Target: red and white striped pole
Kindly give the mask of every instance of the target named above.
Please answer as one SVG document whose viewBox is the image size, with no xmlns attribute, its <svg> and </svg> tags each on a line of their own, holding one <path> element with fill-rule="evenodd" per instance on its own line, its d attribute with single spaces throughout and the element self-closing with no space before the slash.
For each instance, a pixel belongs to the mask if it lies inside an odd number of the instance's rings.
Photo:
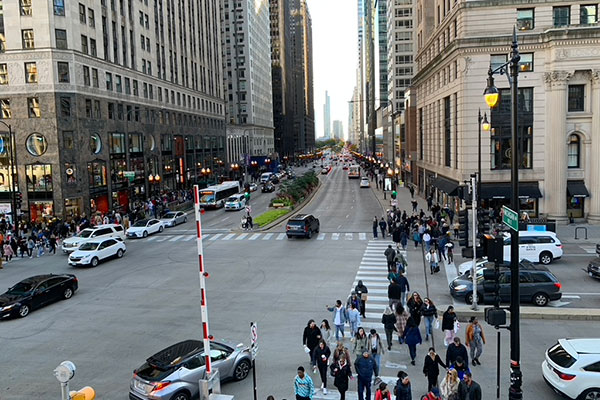
<svg viewBox="0 0 600 400">
<path fill-rule="evenodd" d="M 211 337 L 209 334 L 207 306 L 206 291 L 206 284 L 205 279 L 208 275 L 205 271 L 204 265 L 201 220 L 201 210 L 199 202 L 199 189 L 197 185 L 194 185 L 194 205 L 197 233 L 197 242 L 199 266 L 200 287 L 201 297 L 201 319 L 203 334 L 205 360 L 206 380 L 210 379 L 212 372 L 212 368 L 210 354 L 210 341 Z"/>
</svg>

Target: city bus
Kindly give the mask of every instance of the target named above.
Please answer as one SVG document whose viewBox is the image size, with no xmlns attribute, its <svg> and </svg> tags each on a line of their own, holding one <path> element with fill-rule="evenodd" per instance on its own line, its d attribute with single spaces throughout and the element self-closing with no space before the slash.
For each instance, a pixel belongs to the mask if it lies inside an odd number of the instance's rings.
<svg viewBox="0 0 600 400">
<path fill-rule="evenodd" d="M 220 184 L 201 189 L 199 193 L 200 197 L 200 206 L 205 209 L 212 208 L 220 208 L 224 207 L 226 199 L 231 196 L 240 192 L 240 185 L 238 181 L 225 181 Z"/>
<path fill-rule="evenodd" d="M 360 166 L 356 165 L 353 165 L 349 167 L 348 178 L 351 179 L 359 179 L 360 177 Z"/>
</svg>

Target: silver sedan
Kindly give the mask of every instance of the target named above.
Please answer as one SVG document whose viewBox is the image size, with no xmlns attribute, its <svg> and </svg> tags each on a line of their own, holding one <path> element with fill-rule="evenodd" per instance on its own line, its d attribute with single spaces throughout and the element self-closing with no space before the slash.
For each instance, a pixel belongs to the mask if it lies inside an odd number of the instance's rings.
<svg viewBox="0 0 600 400">
<path fill-rule="evenodd" d="M 179 224 L 187 222 L 187 215 L 185 212 L 179 211 L 172 211 L 174 212 L 169 212 L 164 215 L 160 220 L 166 228 L 167 227 L 173 227 Z"/>
</svg>

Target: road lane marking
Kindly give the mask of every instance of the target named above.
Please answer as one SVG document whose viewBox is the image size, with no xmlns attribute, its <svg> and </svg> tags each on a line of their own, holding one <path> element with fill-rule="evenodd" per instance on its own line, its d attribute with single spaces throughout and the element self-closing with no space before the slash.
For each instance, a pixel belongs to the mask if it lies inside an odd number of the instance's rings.
<svg viewBox="0 0 600 400">
<path fill-rule="evenodd" d="M 186 236 L 183 240 L 184 241 L 189 241 L 196 238 L 197 240 L 197 236 L 191 235 Z M 210 235 L 208 234 L 204 234 L 203 237 L 203 239 L 205 239 Z"/>
<path fill-rule="evenodd" d="M 231 233 L 227 235 L 222 238 L 222 240 L 228 240 L 232 239 L 235 235 L 234 233 Z"/>
<path fill-rule="evenodd" d="M 565 299 L 581 299 L 581 297 L 577 295 L 565 295 L 563 294 L 562 298 Z"/>
<path fill-rule="evenodd" d="M 260 233 L 256 233 L 252 235 L 249 239 L 250 240 L 255 240 L 259 238 L 262 234 Z"/>
<path fill-rule="evenodd" d="M 326 234 L 324 233 L 320 233 L 318 237 L 317 236 L 317 240 L 324 240 L 326 236 Z"/>
<path fill-rule="evenodd" d="M 359 234 L 359 240 L 366 240 L 366 233 L 362 232 L 360 233 Z"/>
<path fill-rule="evenodd" d="M 243 240 L 247 235 L 248 237 L 248 233 L 243 233 L 239 235 L 235 240 Z"/>
<path fill-rule="evenodd" d="M 170 242 L 174 242 L 180 239 L 183 236 L 174 236 L 173 238 L 169 239 Z"/>
<path fill-rule="evenodd" d="M 222 235 L 223 234 L 216 234 L 208 240 L 213 241 L 214 241 L 219 239 Z"/>
<path fill-rule="evenodd" d="M 353 233 L 346 233 L 345 236 L 345 240 L 353 240 Z"/>
<path fill-rule="evenodd" d="M 153 241 L 157 239 L 159 237 L 154 236 L 149 238 L 148 237 L 147 241 Z"/>
<path fill-rule="evenodd" d="M 155 241 L 160 242 L 162 242 L 167 240 L 168 239 L 170 238 L 168 236 L 164 236 L 159 238 Z"/>
<path fill-rule="evenodd" d="M 269 233 L 265 234 L 265 235 L 262 240 L 269 240 L 273 235 L 273 233 Z"/>
<path fill-rule="evenodd" d="M 277 236 L 276 240 L 283 240 L 285 238 L 286 234 L 285 233 L 281 233 Z"/>
<path fill-rule="evenodd" d="M 332 240 L 339 240 L 339 238 L 340 234 L 338 233 L 332 233 Z"/>
</svg>

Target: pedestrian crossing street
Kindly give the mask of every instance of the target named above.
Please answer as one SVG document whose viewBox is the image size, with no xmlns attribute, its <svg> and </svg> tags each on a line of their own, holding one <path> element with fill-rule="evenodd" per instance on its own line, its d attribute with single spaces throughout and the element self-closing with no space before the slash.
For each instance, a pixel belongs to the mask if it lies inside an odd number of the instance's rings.
<svg viewBox="0 0 600 400">
<path fill-rule="evenodd" d="M 242 232 L 244 233 L 208 233 L 203 235 L 204 241 L 237 241 L 246 240 L 250 241 L 263 240 L 277 240 L 275 241 L 287 240 L 287 234 L 285 233 Z M 367 233 L 363 232 L 339 232 L 329 233 L 321 232 L 312 240 L 323 241 L 367 241 L 369 237 Z M 145 241 L 154 242 L 187 242 L 196 239 L 198 235 L 192 234 L 175 235 L 161 234 L 148 237 Z"/>
</svg>

